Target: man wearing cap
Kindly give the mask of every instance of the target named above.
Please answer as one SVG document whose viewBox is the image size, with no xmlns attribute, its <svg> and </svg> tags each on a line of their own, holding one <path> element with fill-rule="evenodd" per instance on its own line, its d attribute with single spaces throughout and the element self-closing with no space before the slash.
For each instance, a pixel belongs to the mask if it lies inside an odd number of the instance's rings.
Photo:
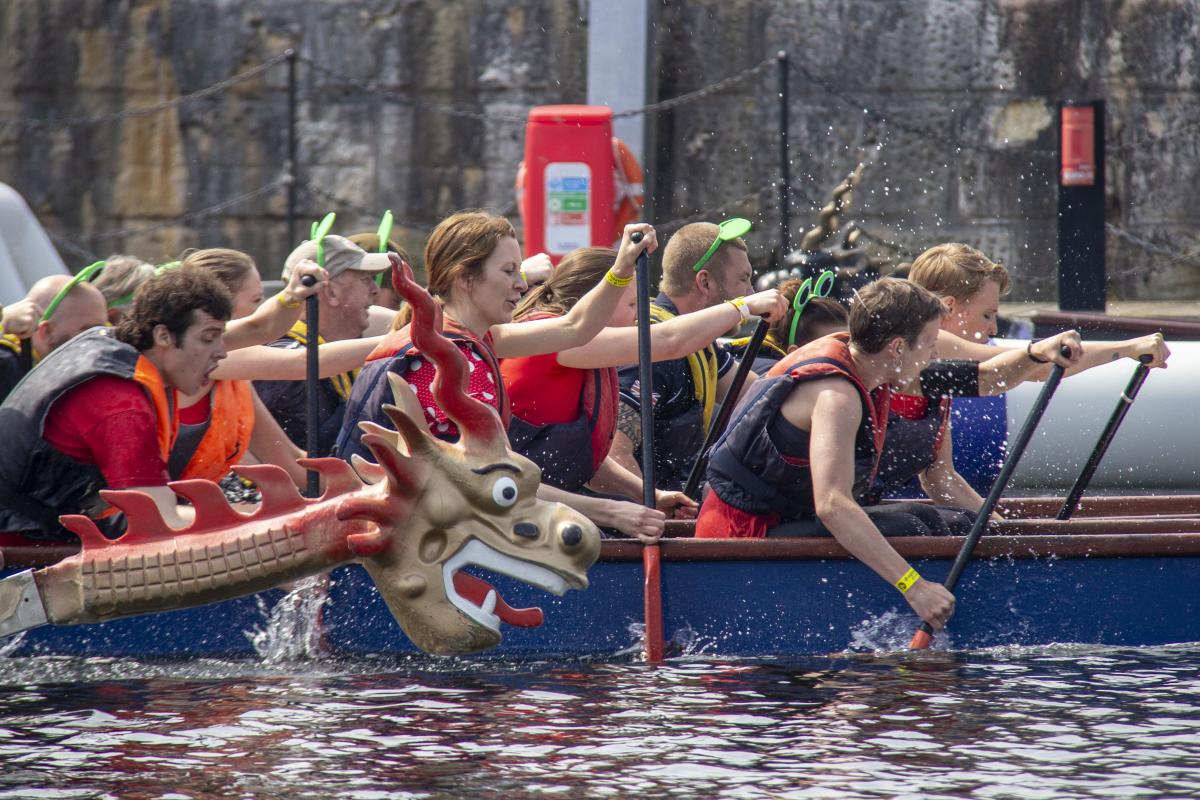
<svg viewBox="0 0 1200 800">
<path fill-rule="evenodd" d="M 368 253 L 345 237 L 330 235 L 323 238 L 324 266 L 329 276 L 329 282 L 318 295 L 319 311 L 319 343 L 360 338 L 368 326 L 370 308 L 379 291 L 375 276 L 391 267 L 386 253 Z M 292 442 L 303 448 L 306 443 L 306 389 L 303 381 L 255 381 L 255 387 L 261 399 Z M 318 456 L 330 455 L 340 429 L 346 401 L 358 369 L 319 381 L 318 402 L 319 419 Z M 306 311 L 289 332 L 271 345 L 283 348 L 304 348 L 310 335 Z M 305 241 L 286 260 L 282 277 L 286 281 L 298 264 L 317 261 L 318 254 L 316 241 Z"/>
<path fill-rule="evenodd" d="M 100 291 L 86 282 L 76 282 L 68 288 L 72 281 L 69 275 L 55 275 L 42 278 L 32 286 L 25 299 L 39 314 L 30 336 L 35 362 L 88 328 L 107 324 L 107 311 L 104 297 Z M 21 340 L 6 327 L 0 342 L 0 402 L 10 393 L 26 372 L 20 362 Z"/>
<path fill-rule="evenodd" d="M 655 482 L 658 489 L 681 490 L 701 447 L 715 407 L 723 402 L 733 376 L 736 359 L 727 346 L 716 342 L 682 359 L 654 364 L 654 416 Z M 740 309 L 744 320 L 750 316 L 742 297 L 750 293 L 752 272 L 746 245 L 740 235 L 729 237 L 726 232 L 737 222 L 741 225 L 735 230 L 743 235 L 750 226 L 745 220 L 732 220 L 721 226 L 705 222 L 686 225 L 674 234 L 664 249 L 660 293 L 650 306 L 653 323 L 727 302 Z M 620 368 L 621 399 L 618 436 L 614 444 L 614 456 L 630 469 L 640 468 L 640 390 L 637 366 Z M 755 378 L 752 372 L 747 380 L 747 387 Z"/>
</svg>

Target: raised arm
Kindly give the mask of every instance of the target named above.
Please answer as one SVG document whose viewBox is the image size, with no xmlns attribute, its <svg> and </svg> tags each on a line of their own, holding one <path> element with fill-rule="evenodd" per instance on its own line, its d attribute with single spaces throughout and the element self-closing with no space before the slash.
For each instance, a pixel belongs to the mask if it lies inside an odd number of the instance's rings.
<svg viewBox="0 0 1200 800">
<path fill-rule="evenodd" d="M 625 294 L 625 288 L 634 275 L 637 254 L 644 249 L 651 254 L 657 245 L 653 228 L 644 222 L 626 226 L 616 260 L 606 278 L 584 295 L 567 314 L 557 318 L 496 325 L 491 328 L 495 353 L 500 358 L 528 356 L 561 351 L 581 346 L 592 340 L 607 324 Z M 645 238 L 636 245 L 629 240 L 634 232 L 642 232 Z"/>
<path fill-rule="evenodd" d="M 854 465 L 854 443 L 861 420 L 861 401 L 850 383 L 839 379 L 817 381 L 793 392 L 781 409 L 786 419 L 800 427 L 811 424 L 809 458 L 816 514 L 839 543 L 892 586 L 908 572 L 910 566 L 887 541 L 853 497 Z M 912 608 L 935 629 L 940 629 L 953 613 L 954 598 L 943 586 L 920 579 L 903 595 Z"/>
<path fill-rule="evenodd" d="M 683 314 L 651 326 L 652 360 L 659 361 L 678 359 L 703 349 L 742 321 L 742 314 L 734 304 L 726 302 L 687 314 Z M 587 344 L 558 353 L 557 359 L 560 365 L 581 369 L 616 367 L 636 364 L 638 359 L 637 340 L 637 327 L 607 327 Z M 787 310 L 787 300 L 776 290 L 772 289 L 745 297 L 745 304 L 751 315 L 761 316 L 771 322 L 780 318 Z"/>
<path fill-rule="evenodd" d="M 213 379 L 240 380 L 303 380 L 306 376 L 306 350 L 302 348 L 287 348 L 256 345 L 229 352 L 212 374 Z M 319 346 L 320 378 L 327 378 L 361 367 L 370 353 L 381 342 L 382 336 L 329 342 Z"/>
<path fill-rule="evenodd" d="M 1087 357 L 1092 345 L 1084 347 L 1077 332 L 1068 330 L 1055 336 L 1032 343 L 1027 351 L 1018 349 L 1007 349 L 979 364 L 979 396 L 1001 394 L 1028 380 L 1043 380 L 1048 376 L 1051 365 L 1056 363 L 1061 365 L 1069 371 Z M 1062 347 L 1068 347 L 1071 355 L 1065 358 L 1062 354 Z"/>
<path fill-rule="evenodd" d="M 328 276 L 325 270 L 312 261 L 305 260 L 298 263 L 291 273 L 288 284 L 279 294 L 262 302 L 253 313 L 246 317 L 231 321 L 227 324 L 224 339 L 227 350 L 231 351 L 272 341 L 284 335 L 298 319 L 306 298 L 317 293 L 327 284 Z M 305 286 L 301 281 L 305 275 L 312 275 L 317 281 L 311 286 Z"/>
</svg>

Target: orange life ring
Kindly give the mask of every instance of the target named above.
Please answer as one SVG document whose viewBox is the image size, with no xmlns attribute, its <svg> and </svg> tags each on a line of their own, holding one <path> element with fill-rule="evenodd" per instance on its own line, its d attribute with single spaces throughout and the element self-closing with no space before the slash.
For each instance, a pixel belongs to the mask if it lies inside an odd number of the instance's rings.
<svg viewBox="0 0 1200 800">
<path fill-rule="evenodd" d="M 624 143 L 614 136 L 612 142 L 614 165 L 614 212 L 615 238 L 619 239 L 625 225 L 638 221 L 641 217 L 644 204 L 644 175 L 638 160 Z"/>
</svg>

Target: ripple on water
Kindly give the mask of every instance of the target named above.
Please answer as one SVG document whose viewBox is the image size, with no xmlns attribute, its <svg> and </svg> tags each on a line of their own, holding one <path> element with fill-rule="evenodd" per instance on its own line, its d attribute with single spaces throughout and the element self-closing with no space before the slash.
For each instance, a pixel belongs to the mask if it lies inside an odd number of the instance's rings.
<svg viewBox="0 0 1200 800">
<path fill-rule="evenodd" d="M 1149 649 L 1009 648 L 969 653 L 933 652 L 918 655 L 858 653 L 822 658 L 741 661 L 693 656 L 656 668 L 625 660 L 605 663 L 467 661 L 416 657 L 398 659 L 152 662 L 106 659 L 26 658 L 0 661 L 0 797 L 187 797 L 390 798 L 476 796 L 847 798 L 906 797 L 1054 798 L 1200 796 L 1200 645 Z"/>
</svg>

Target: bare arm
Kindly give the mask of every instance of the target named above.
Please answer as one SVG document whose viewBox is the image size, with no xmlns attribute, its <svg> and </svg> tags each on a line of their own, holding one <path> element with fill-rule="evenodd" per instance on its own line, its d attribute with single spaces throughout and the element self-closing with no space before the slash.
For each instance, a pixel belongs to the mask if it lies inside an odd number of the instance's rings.
<svg viewBox="0 0 1200 800">
<path fill-rule="evenodd" d="M 802 428 L 810 427 L 809 457 L 816 514 L 837 540 L 852 554 L 892 585 L 908 572 L 909 565 L 886 540 L 852 496 L 854 476 L 854 443 L 861 420 L 861 402 L 855 390 L 848 382 L 834 379 L 818 381 L 794 391 L 780 410 L 792 424 Z M 954 597 L 939 584 L 918 580 L 904 596 L 916 612 L 935 629 L 940 629 L 953 613 Z"/>
<path fill-rule="evenodd" d="M 367 329 L 364 333 L 365 337 L 376 337 L 381 336 L 389 332 L 398 312 L 385 306 L 373 305 L 369 308 L 369 320 Z"/>
<path fill-rule="evenodd" d="M 596 336 L 607 324 L 625 293 L 625 287 L 615 285 L 607 280 L 602 280 L 578 301 L 568 313 L 560 317 L 516 323 L 508 323 L 492 326 L 491 331 L 496 355 L 501 358 L 527 356 L 566 350 L 584 345 Z M 620 249 L 611 271 L 621 279 L 634 276 L 636 255 L 644 248 L 648 253 L 655 251 L 656 241 L 653 230 L 649 225 L 642 223 L 626 226 Z M 629 239 L 635 231 L 641 231 L 646 238 L 635 246 Z"/>
<path fill-rule="evenodd" d="M 682 358 L 712 344 L 718 337 L 732 329 L 742 318 L 740 312 L 731 303 L 720 303 L 714 306 L 687 314 L 683 314 L 651 326 L 651 354 L 654 362 Z M 558 353 L 558 364 L 569 367 L 587 369 L 632 365 L 638 362 L 637 328 L 631 326 L 619 328 L 607 327 L 587 344 Z M 777 319 L 787 310 L 786 299 L 773 289 L 745 297 L 746 305 L 752 315 L 760 315 L 770 321 Z"/>
<path fill-rule="evenodd" d="M 226 349 L 231 351 L 272 341 L 284 335 L 298 319 L 303 307 L 303 301 L 309 296 L 318 293 L 328 282 L 327 272 L 314 262 L 305 260 L 298 263 L 291 273 L 289 282 L 279 295 L 267 299 L 249 316 L 228 322 L 224 336 Z M 317 281 L 311 286 L 305 286 L 301 281 L 305 275 L 312 275 Z"/>
<path fill-rule="evenodd" d="M 303 380 L 306 376 L 307 355 L 305 348 L 287 348 L 257 345 L 230 352 L 219 364 L 213 375 L 215 379 L 238 380 Z M 343 340 L 320 345 L 320 378 L 327 378 L 361 367 L 370 353 L 383 337 L 372 338 Z"/>
<path fill-rule="evenodd" d="M 975 512 L 981 508 L 983 500 L 956 470 L 953 463 L 953 446 L 949 422 L 946 428 L 937 456 L 937 460 L 918 476 L 923 490 L 934 503 L 962 508 Z"/>
<path fill-rule="evenodd" d="M 250 442 L 250 449 L 259 461 L 278 465 L 284 468 L 298 487 L 305 488 L 307 481 L 307 471 L 297 463 L 297 459 L 305 456 L 301 449 L 291 442 L 253 389 L 251 390 L 255 419 Z"/>
<path fill-rule="evenodd" d="M 1007 349 L 979 364 L 979 392 L 980 396 L 1000 394 L 1027 380 L 1043 380 L 1048 377 L 1051 365 L 1036 362 L 1022 349 Z M 1076 331 L 1068 331 L 1032 344 L 1030 352 L 1039 358 L 1070 368 L 1086 358 L 1091 346 L 1085 349 Z M 1064 346 L 1070 349 L 1070 356 L 1064 357 L 1061 352 Z"/>
<path fill-rule="evenodd" d="M 596 474 L 587 485 L 591 490 L 602 493 L 622 495 L 636 502 L 643 500 L 643 481 L 641 476 L 630 471 L 612 457 L 611 453 L 601 464 Z M 655 507 L 670 518 L 685 519 L 693 519 L 698 511 L 698 504 L 682 492 L 655 490 Z"/>
<path fill-rule="evenodd" d="M 657 509 L 650 509 L 638 503 L 585 496 L 571 493 L 542 483 L 538 488 L 537 495 L 542 500 L 561 503 L 583 514 L 599 525 L 616 529 L 647 544 L 656 542 L 662 536 L 666 515 Z"/>
</svg>

